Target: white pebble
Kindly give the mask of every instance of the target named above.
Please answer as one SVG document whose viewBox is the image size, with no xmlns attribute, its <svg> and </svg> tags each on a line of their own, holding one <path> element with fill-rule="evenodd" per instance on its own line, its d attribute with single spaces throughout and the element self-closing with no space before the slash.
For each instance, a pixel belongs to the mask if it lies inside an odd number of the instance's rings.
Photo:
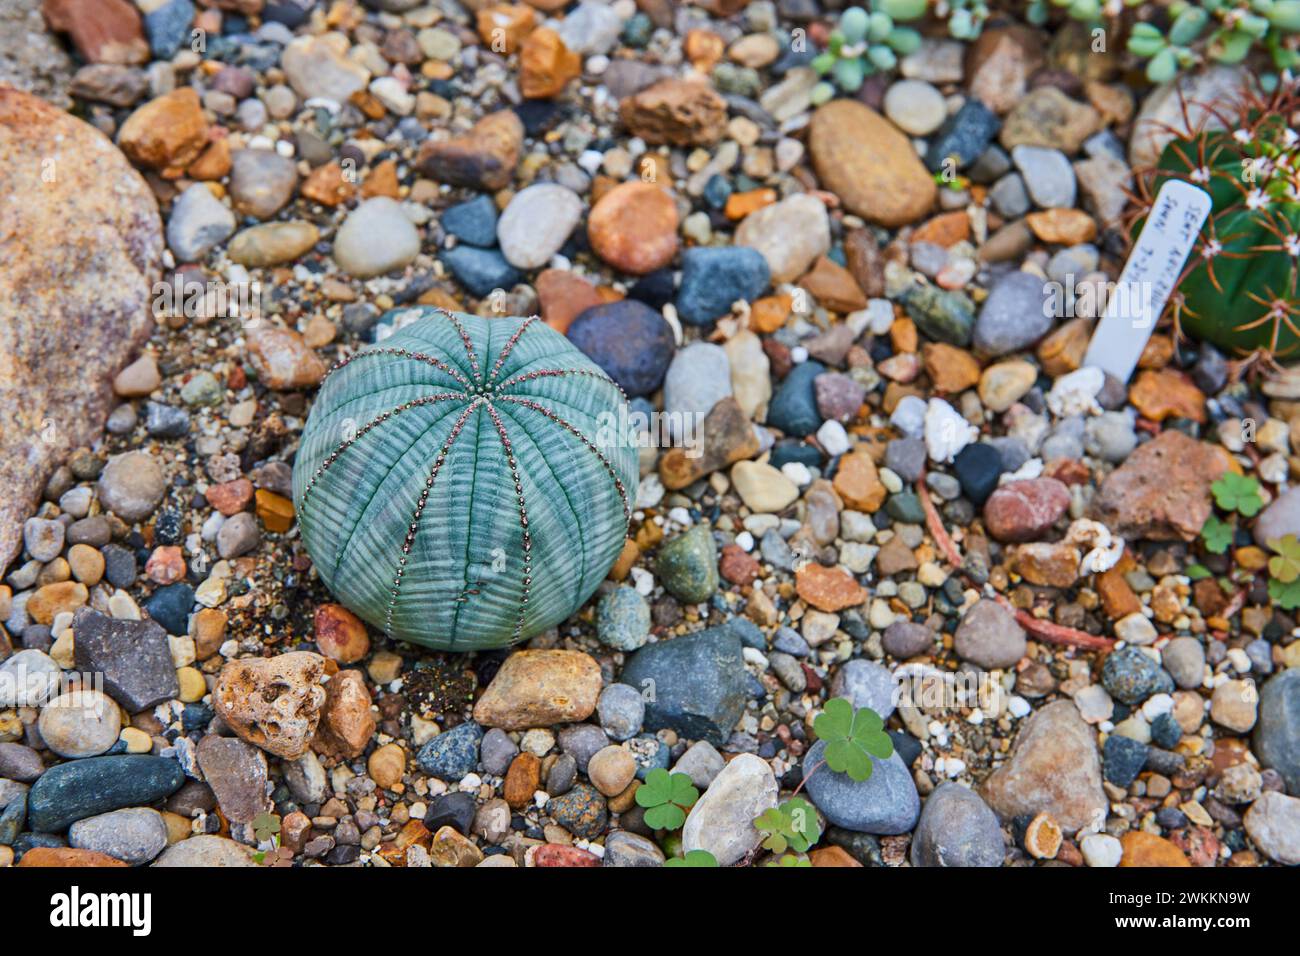
<svg viewBox="0 0 1300 956">
<path fill-rule="evenodd" d="M 1080 840 L 1079 848 L 1085 862 L 1089 867 L 1104 868 L 1118 867 L 1122 854 L 1122 846 L 1119 840 L 1109 834 L 1101 833 L 1089 833 Z"/>
<path fill-rule="evenodd" d="M 958 452 L 978 438 L 978 430 L 947 402 L 937 398 L 931 398 L 928 403 L 924 419 L 924 435 L 929 456 L 934 462 L 951 463 Z"/>
<path fill-rule="evenodd" d="M 895 318 L 892 304 L 888 299 L 876 298 L 868 301 L 866 312 L 868 317 L 870 331 L 875 335 L 883 335 L 889 332 Z"/>
<path fill-rule="evenodd" d="M 807 466 L 799 462 L 787 462 L 782 466 L 781 471 L 783 475 L 799 487 L 805 486 L 811 483 L 812 479 L 812 475 Z"/>
<path fill-rule="evenodd" d="M 1153 721 L 1162 714 L 1171 713 L 1174 708 L 1174 701 L 1171 695 L 1165 693 L 1161 693 L 1148 698 L 1143 704 L 1141 709 L 1143 714 L 1149 721 Z"/>
<path fill-rule="evenodd" d="M 842 424 L 838 420 L 830 419 L 823 423 L 816 433 L 818 442 L 830 457 L 834 457 L 846 453 L 850 447 L 848 435 Z"/>
</svg>

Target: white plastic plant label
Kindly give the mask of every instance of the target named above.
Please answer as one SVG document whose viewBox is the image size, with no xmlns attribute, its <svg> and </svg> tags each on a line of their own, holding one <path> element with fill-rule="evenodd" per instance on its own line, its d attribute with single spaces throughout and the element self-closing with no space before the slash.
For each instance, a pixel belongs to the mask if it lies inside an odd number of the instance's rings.
<svg viewBox="0 0 1300 956">
<path fill-rule="evenodd" d="M 1167 301 L 1175 289 L 1185 263 L 1211 210 L 1212 200 L 1208 193 L 1185 182 L 1171 179 L 1162 186 L 1118 281 L 1108 298 L 1106 309 L 1089 345 L 1083 365 L 1100 368 L 1122 382 L 1128 381 Z"/>
</svg>

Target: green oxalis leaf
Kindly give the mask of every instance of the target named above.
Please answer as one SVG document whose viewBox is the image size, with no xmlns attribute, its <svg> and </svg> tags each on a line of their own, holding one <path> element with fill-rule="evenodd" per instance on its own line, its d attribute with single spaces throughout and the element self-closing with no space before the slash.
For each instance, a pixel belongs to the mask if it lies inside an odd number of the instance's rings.
<svg viewBox="0 0 1300 956">
<path fill-rule="evenodd" d="M 816 812 L 808 802 L 801 797 L 794 797 L 766 811 L 754 820 L 754 828 L 767 835 L 761 846 L 777 854 L 784 853 L 788 848 L 800 853 L 806 852 L 820 837 L 820 828 Z"/>
<path fill-rule="evenodd" d="M 825 709 L 814 721 L 814 729 L 818 737 L 826 743 L 824 755 L 826 763 L 833 771 L 845 773 L 856 782 L 863 782 L 870 778 L 873 767 L 871 758 L 886 759 L 893 754 L 893 742 L 883 730 L 883 719 L 870 708 L 855 709 L 847 698 L 836 698 L 827 702 Z"/>
<path fill-rule="evenodd" d="M 806 857 L 794 854 L 786 854 L 776 859 L 768 861 L 765 865 L 768 867 L 791 868 L 812 868 L 812 862 Z"/>
<path fill-rule="evenodd" d="M 1252 517 L 1262 509 L 1263 502 L 1258 481 L 1253 477 L 1226 471 L 1221 477 L 1211 484 L 1211 490 L 1219 508 L 1228 512 L 1236 512 L 1246 517 Z"/>
<path fill-rule="evenodd" d="M 1216 554 L 1224 554 L 1232 543 L 1234 528 L 1232 524 L 1221 519 L 1211 514 L 1200 532 L 1207 551 Z"/>
<path fill-rule="evenodd" d="M 263 812 L 254 817 L 252 823 L 255 837 L 260 841 L 270 840 L 281 832 L 281 825 L 279 817 L 267 812 Z"/>
<path fill-rule="evenodd" d="M 1300 579 L 1289 582 L 1283 582 L 1271 578 L 1268 583 L 1268 592 L 1271 600 L 1281 608 L 1291 610 L 1300 607 Z"/>
<path fill-rule="evenodd" d="M 675 830 L 684 825 L 687 811 L 699 799 L 699 794 L 688 775 L 681 773 L 670 774 L 667 770 L 657 768 L 649 772 L 644 783 L 637 789 L 635 797 L 637 804 L 645 809 L 645 822 L 654 829 Z"/>
<path fill-rule="evenodd" d="M 1289 534 L 1280 538 L 1269 540 L 1268 545 L 1276 554 L 1269 560 L 1268 567 L 1271 578 L 1283 584 L 1290 584 L 1300 579 L 1300 543 L 1295 534 Z"/>
<path fill-rule="evenodd" d="M 697 849 L 689 851 L 682 857 L 674 857 L 665 861 L 665 867 L 717 868 L 719 864 L 713 854 L 706 850 Z"/>
</svg>

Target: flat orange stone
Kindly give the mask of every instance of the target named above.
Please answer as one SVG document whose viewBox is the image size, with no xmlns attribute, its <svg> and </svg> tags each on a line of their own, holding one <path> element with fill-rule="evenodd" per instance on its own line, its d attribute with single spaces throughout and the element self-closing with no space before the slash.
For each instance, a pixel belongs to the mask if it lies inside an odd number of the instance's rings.
<svg viewBox="0 0 1300 956">
<path fill-rule="evenodd" d="M 965 210 L 958 210 L 933 217 L 913 232 L 910 238 L 910 242 L 927 242 L 947 248 L 970 237 L 970 220 Z"/>
<path fill-rule="evenodd" d="M 832 484 L 847 508 L 872 514 L 881 507 L 887 495 L 887 490 L 879 478 L 876 465 L 868 453 L 861 450 L 856 450 L 842 457 Z"/>
<path fill-rule="evenodd" d="M 663 188 L 653 183 L 632 181 L 621 183 L 604 193 L 591 210 L 588 221 L 588 235 L 593 249 L 601 259 L 623 271 L 639 275 L 657 270 L 671 262 L 678 248 L 678 212 L 672 196 Z"/>
<path fill-rule="evenodd" d="M 1088 214 L 1080 210 L 1060 208 L 1054 208 L 1028 214 L 1025 219 L 1033 233 L 1043 242 L 1052 244 L 1073 245 L 1090 241 L 1095 238 L 1097 230 L 1096 223 Z"/>
<path fill-rule="evenodd" d="M 792 298 L 788 293 L 760 298 L 751 303 L 749 323 L 752 330 L 761 333 L 771 333 L 782 327 L 789 316 L 792 308 Z"/>
<path fill-rule="evenodd" d="M 862 867 L 861 863 L 855 859 L 846 851 L 840 847 L 832 845 L 815 849 L 810 852 L 809 858 L 814 868 L 829 867 L 840 867 L 845 868 Z"/>
<path fill-rule="evenodd" d="M 850 271 L 824 255 L 820 256 L 809 271 L 800 280 L 800 285 L 812 295 L 820 305 L 833 312 L 847 313 L 866 308 L 867 300 Z"/>
<path fill-rule="evenodd" d="M 800 597 L 807 603 L 825 612 L 834 612 L 860 605 L 868 598 L 868 592 L 856 582 L 850 574 L 841 568 L 828 568 L 814 562 L 807 562 L 796 571 L 796 590 Z"/>
<path fill-rule="evenodd" d="M 355 184 L 345 176 L 339 163 L 332 161 L 314 169 L 304 181 L 301 188 L 302 195 L 310 201 L 330 207 L 334 207 L 349 200 L 355 194 Z"/>
<path fill-rule="evenodd" d="M 17 866 L 30 868 L 39 867 L 85 868 L 104 867 L 127 867 L 125 862 L 96 851 L 64 847 L 35 847 L 25 853 Z"/>
<path fill-rule="evenodd" d="M 1129 399 L 1144 417 L 1158 422 L 1170 417 L 1187 418 L 1202 424 L 1206 421 L 1205 396 L 1183 372 L 1168 368 L 1159 370 L 1143 370 L 1129 390 Z"/>
<path fill-rule="evenodd" d="M 918 346 L 919 336 L 915 323 L 909 318 L 901 317 L 895 319 L 889 330 L 892 348 L 895 353 L 904 353 L 915 352 Z"/>
<path fill-rule="evenodd" d="M 581 73 L 581 59 L 577 53 L 568 49 L 558 33 L 548 28 L 541 28 L 532 32 L 523 42 L 520 58 L 520 90 L 524 97 L 532 99 L 553 97 L 560 94 L 570 80 L 576 78 Z"/>
<path fill-rule="evenodd" d="M 513 5 L 497 4 L 478 10 L 476 17 L 476 27 L 482 42 L 495 53 L 510 55 L 518 50 L 523 40 L 535 26 L 536 16 L 532 8 L 522 4 Z"/>
<path fill-rule="evenodd" d="M 923 348 L 923 356 L 926 372 L 937 391 L 952 394 L 958 393 L 974 386 L 979 381 L 981 369 L 978 361 L 968 351 L 943 343 L 934 342 L 925 344 Z"/>
<path fill-rule="evenodd" d="M 776 202 L 778 195 L 775 189 L 767 188 L 761 188 L 729 195 L 724 208 L 724 212 L 728 219 L 736 221 L 744 218 L 757 210 Z"/>
<path fill-rule="evenodd" d="M 691 29 L 686 35 L 683 50 L 693 67 L 703 73 L 709 73 L 721 59 L 725 50 L 725 43 L 721 36 L 711 31 L 700 29 Z"/>
<path fill-rule="evenodd" d="M 538 276 L 536 286 L 543 319 L 548 325 L 562 334 L 566 333 L 573 320 L 583 311 L 605 301 L 592 283 L 568 270 L 547 269 Z"/>
<path fill-rule="evenodd" d="M 1121 836 L 1122 855 L 1119 867 L 1190 867 L 1190 864 L 1182 850 L 1170 841 L 1145 831 L 1132 830 Z"/>
<path fill-rule="evenodd" d="M 256 511 L 258 516 L 267 530 L 274 533 L 283 533 L 288 531 L 293 522 L 294 514 L 293 504 L 290 500 L 266 489 L 258 489 L 256 493 Z"/>
<path fill-rule="evenodd" d="M 400 188 L 395 161 L 390 159 L 383 162 L 373 168 L 362 185 L 361 194 L 365 199 L 380 196 L 395 199 L 400 199 Z"/>
</svg>

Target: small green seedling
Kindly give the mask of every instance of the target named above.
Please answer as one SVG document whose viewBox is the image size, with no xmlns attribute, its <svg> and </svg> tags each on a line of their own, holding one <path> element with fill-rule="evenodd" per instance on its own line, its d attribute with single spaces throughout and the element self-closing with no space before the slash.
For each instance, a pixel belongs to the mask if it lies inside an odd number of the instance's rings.
<svg viewBox="0 0 1300 956">
<path fill-rule="evenodd" d="M 1207 551 L 1219 555 L 1224 554 L 1230 546 L 1233 540 L 1235 529 L 1233 524 L 1223 520 L 1212 514 L 1207 519 L 1201 531 L 1201 536 Z"/>
<path fill-rule="evenodd" d="M 802 854 L 816 843 L 821 834 L 817 814 L 813 807 L 801 797 L 793 797 L 778 806 L 769 809 L 754 820 L 754 828 L 767 835 L 761 845 L 775 854 L 783 854 L 788 848 Z"/>
<path fill-rule="evenodd" d="M 664 866 L 669 867 L 717 868 L 719 864 L 713 854 L 706 850 L 698 849 L 686 852 L 683 857 L 673 857 L 666 860 Z"/>
<path fill-rule="evenodd" d="M 1269 548 L 1275 552 L 1275 556 L 1270 559 L 1268 565 L 1270 576 L 1268 591 L 1271 599 L 1281 607 L 1288 610 L 1300 607 L 1300 542 L 1295 534 L 1288 534 L 1280 538 L 1268 541 Z"/>
<path fill-rule="evenodd" d="M 1251 476 L 1241 475 L 1230 471 L 1225 473 L 1210 486 L 1218 507 L 1226 512 L 1236 512 L 1245 517 L 1253 517 L 1263 508 L 1263 501 L 1258 480 Z"/>
<path fill-rule="evenodd" d="M 645 809 L 645 823 L 655 829 L 676 830 L 683 826 L 686 818 L 686 812 L 699 798 L 699 792 L 693 785 L 690 777 L 682 773 L 669 774 L 667 770 L 657 768 L 649 772 L 643 785 L 637 789 L 635 797 L 637 804 Z"/>
<path fill-rule="evenodd" d="M 845 773 L 856 782 L 863 782 L 870 778 L 873 769 L 872 758 L 887 759 L 893 754 L 893 742 L 883 728 L 883 721 L 879 714 L 869 708 L 854 708 L 848 698 L 836 698 L 827 702 L 825 709 L 814 721 L 814 729 L 818 737 L 825 742 L 824 762 L 834 771 Z"/>
<path fill-rule="evenodd" d="M 258 841 L 262 842 L 276 839 L 281 831 L 280 817 L 268 812 L 263 812 L 254 817 L 252 824 L 255 836 Z"/>
</svg>

